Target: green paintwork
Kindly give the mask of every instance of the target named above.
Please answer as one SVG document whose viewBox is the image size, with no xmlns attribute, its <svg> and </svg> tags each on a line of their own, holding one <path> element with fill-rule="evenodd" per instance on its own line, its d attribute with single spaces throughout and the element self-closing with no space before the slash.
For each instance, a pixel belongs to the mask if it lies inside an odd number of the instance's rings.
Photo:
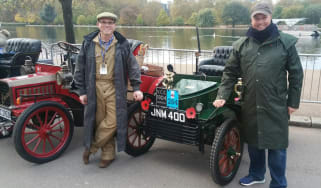
<svg viewBox="0 0 321 188">
<path fill-rule="evenodd" d="M 209 131 L 214 128 L 218 124 L 223 121 L 224 117 L 227 117 L 226 114 L 229 116 L 233 115 L 234 111 L 229 108 L 225 106 L 221 108 L 217 109 L 213 106 L 213 101 L 215 100 L 219 86 L 221 81 L 221 77 L 214 76 L 192 75 L 176 74 L 174 77 L 173 89 L 179 91 L 179 110 L 186 110 L 187 108 L 194 107 L 198 103 L 203 103 L 203 110 L 197 115 L 197 119 L 204 129 Z M 233 102 L 232 98 L 226 103 L 229 104 L 234 105 L 234 100 Z"/>
</svg>

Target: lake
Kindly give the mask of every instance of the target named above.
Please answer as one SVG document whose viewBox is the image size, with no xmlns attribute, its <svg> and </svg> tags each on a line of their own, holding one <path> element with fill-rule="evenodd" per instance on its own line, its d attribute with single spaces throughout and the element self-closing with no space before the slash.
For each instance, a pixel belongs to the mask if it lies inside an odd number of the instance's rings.
<svg viewBox="0 0 321 188">
<path fill-rule="evenodd" d="M 116 29 L 128 38 L 130 38 L 143 41 L 153 48 L 164 48 L 187 49 L 197 49 L 197 40 L 195 28 L 144 28 L 120 27 Z M 17 37 L 34 38 L 39 39 L 46 43 L 54 43 L 60 41 L 65 40 L 64 28 L 60 26 L 2 26 L 2 28 L 9 30 L 12 38 Z M 215 46 L 230 45 L 241 36 L 245 36 L 246 30 L 242 29 L 199 29 L 201 48 L 203 50 L 212 50 Z M 321 45 L 320 38 L 314 39 L 308 35 L 303 37 L 300 37 L 296 46 L 299 53 L 317 54 L 321 54 Z M 75 27 L 76 43 L 81 43 L 83 39 L 83 36 L 95 30 L 95 27 L 82 27 Z M 300 31 L 294 31 L 295 33 Z"/>
</svg>

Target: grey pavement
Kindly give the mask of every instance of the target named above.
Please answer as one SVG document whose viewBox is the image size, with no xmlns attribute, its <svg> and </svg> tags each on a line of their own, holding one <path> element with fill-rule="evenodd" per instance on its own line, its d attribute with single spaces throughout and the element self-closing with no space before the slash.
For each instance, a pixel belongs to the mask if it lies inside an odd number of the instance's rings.
<svg viewBox="0 0 321 188">
<path fill-rule="evenodd" d="M 117 154 L 116 160 L 106 169 L 98 169 L 99 155 L 96 154 L 89 165 L 83 165 L 81 159 L 83 149 L 82 144 L 83 128 L 76 128 L 73 139 L 69 147 L 60 158 L 54 161 L 41 165 L 30 163 L 22 159 L 15 151 L 12 138 L 0 139 L 0 147 L 1 151 L 0 156 L 1 165 L 0 170 L 0 188 L 44 188 L 62 188 L 66 187 L 71 188 L 75 187 L 94 188 L 160 188 L 164 187 L 169 188 L 216 188 L 220 187 L 212 181 L 208 165 L 209 161 L 209 147 L 207 147 L 204 155 L 198 152 L 196 147 L 183 145 L 165 141 L 157 140 L 149 152 L 139 157 L 134 158 L 122 152 Z M 290 145 L 288 150 L 287 173 L 289 188 L 313 188 L 320 187 L 321 167 L 321 151 L 320 147 L 321 139 L 321 129 L 306 128 L 290 126 Z M 249 163 L 246 147 L 240 168 L 235 178 L 226 188 L 239 188 L 238 181 L 242 176 L 246 175 Z M 267 171 L 267 184 L 251 186 L 255 188 L 269 188 L 268 184 L 270 177 Z"/>
<path fill-rule="evenodd" d="M 321 128 L 321 104 L 313 103 L 301 103 L 299 109 L 291 115 L 290 121 L 290 125 L 298 126 L 302 127 L 317 128 Z"/>
</svg>

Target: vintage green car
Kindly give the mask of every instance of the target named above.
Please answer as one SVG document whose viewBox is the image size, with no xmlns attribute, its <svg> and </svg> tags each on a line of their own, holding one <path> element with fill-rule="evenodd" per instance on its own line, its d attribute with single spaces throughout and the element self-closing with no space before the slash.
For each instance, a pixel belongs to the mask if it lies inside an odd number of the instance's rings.
<svg viewBox="0 0 321 188">
<path fill-rule="evenodd" d="M 149 150 L 153 144 L 156 138 L 162 139 L 179 143 L 197 146 L 200 152 L 204 153 L 204 145 L 211 145 L 210 158 L 209 166 L 213 180 L 218 184 L 223 185 L 228 184 L 234 177 L 237 171 L 241 161 L 243 148 L 243 142 L 239 128 L 240 106 L 240 102 L 237 93 L 241 92 L 242 88 L 241 82 L 238 82 L 235 87 L 236 91 L 222 108 L 215 108 L 213 105 L 221 80 L 221 76 L 210 76 L 203 74 L 188 75 L 176 74 L 169 65 L 169 72 L 158 86 L 153 94 L 145 95 L 145 100 L 141 101 L 140 108 L 136 108 L 129 114 L 127 147 L 126 152 L 134 157 L 143 154 Z"/>
</svg>

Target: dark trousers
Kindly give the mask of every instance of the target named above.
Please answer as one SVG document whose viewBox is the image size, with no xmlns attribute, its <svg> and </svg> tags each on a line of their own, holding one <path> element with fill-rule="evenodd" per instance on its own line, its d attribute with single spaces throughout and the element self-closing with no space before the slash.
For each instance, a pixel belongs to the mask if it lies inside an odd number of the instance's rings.
<svg viewBox="0 0 321 188">
<path fill-rule="evenodd" d="M 268 150 L 268 165 L 270 172 L 271 177 L 270 188 L 283 188 L 287 187 L 287 182 L 285 174 L 286 170 L 286 149 L 273 150 L 269 149 Z M 250 158 L 250 162 L 249 175 L 250 175 L 259 179 L 264 179 L 264 177 L 266 170 L 266 160 L 265 149 L 259 149 L 255 147 L 249 145 L 248 150 Z"/>
</svg>

